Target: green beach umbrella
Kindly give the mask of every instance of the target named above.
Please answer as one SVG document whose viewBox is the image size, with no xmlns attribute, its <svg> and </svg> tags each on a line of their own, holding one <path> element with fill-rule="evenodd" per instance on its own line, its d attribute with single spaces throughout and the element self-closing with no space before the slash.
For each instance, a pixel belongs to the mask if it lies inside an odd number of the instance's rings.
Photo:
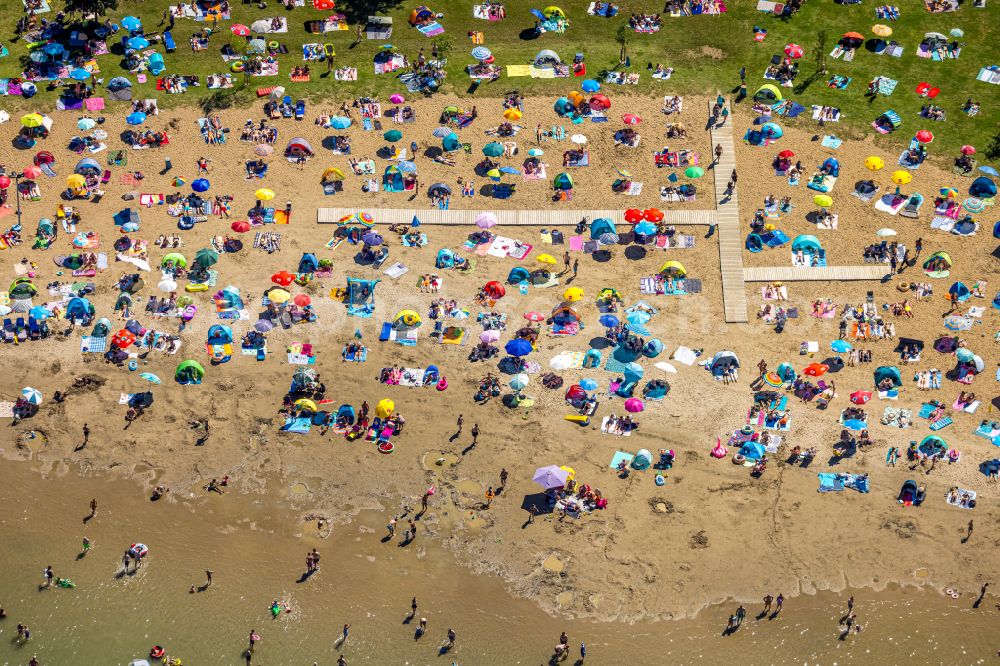
<svg viewBox="0 0 1000 666">
<path fill-rule="evenodd" d="M 696 166 L 690 166 L 684 171 L 686 177 L 693 178 L 699 178 L 703 176 L 705 172 L 703 168 Z"/>
<path fill-rule="evenodd" d="M 503 154 L 504 150 L 503 145 L 497 142 L 490 142 L 484 146 L 482 150 L 483 154 L 489 157 L 497 157 Z"/>
<path fill-rule="evenodd" d="M 393 129 L 392 130 L 386 131 L 383 136 L 384 140 L 391 142 L 396 142 L 402 140 L 402 134 L 399 130 Z"/>
</svg>

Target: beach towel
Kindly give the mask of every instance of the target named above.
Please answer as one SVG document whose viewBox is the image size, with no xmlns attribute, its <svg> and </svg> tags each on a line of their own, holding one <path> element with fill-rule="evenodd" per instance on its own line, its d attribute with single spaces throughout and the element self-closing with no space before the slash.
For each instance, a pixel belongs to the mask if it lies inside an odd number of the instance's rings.
<svg viewBox="0 0 1000 666">
<path fill-rule="evenodd" d="M 107 338 L 103 337 L 83 336 L 81 339 L 81 353 L 104 353 L 107 349 Z"/>
<path fill-rule="evenodd" d="M 834 135 L 825 135 L 821 141 L 821 145 L 828 148 L 835 149 L 839 148 L 840 145 L 842 145 L 843 141 Z"/>
<path fill-rule="evenodd" d="M 616 451 L 611 460 L 609 467 L 616 470 L 623 461 L 629 466 L 634 458 L 634 455 L 621 451 Z M 603 422 L 602 424 L 602 430 L 603 428 Z"/>
<path fill-rule="evenodd" d="M 285 423 L 281 428 L 281 431 L 301 434 L 305 434 L 310 431 L 312 424 L 312 419 L 308 417 L 287 417 Z"/>
<path fill-rule="evenodd" d="M 400 262 L 396 262 L 384 270 L 382 272 L 393 279 L 397 279 L 409 271 L 409 268 Z"/>
<path fill-rule="evenodd" d="M 946 496 L 946 503 L 953 506 L 964 509 L 971 509 L 975 508 L 977 493 L 976 491 L 968 490 L 957 487 Z"/>
<path fill-rule="evenodd" d="M 953 418 L 945 416 L 930 424 L 929 428 L 933 431 L 937 431 L 941 430 L 945 428 L 953 423 Z"/>
<path fill-rule="evenodd" d="M 533 67 L 530 65 L 506 65 L 507 72 L 507 76 L 512 78 L 515 77 L 529 77 L 533 75 Z"/>
</svg>

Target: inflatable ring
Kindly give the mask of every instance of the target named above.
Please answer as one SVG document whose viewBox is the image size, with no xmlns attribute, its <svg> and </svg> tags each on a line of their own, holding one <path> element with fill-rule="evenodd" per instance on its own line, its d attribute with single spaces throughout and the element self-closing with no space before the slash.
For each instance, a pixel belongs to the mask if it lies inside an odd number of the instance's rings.
<svg viewBox="0 0 1000 666">
<path fill-rule="evenodd" d="M 231 71 L 235 73 L 240 73 L 244 71 L 246 66 L 244 62 L 238 61 L 231 64 L 230 67 Z"/>
<path fill-rule="evenodd" d="M 390 442 L 385 442 L 379 443 L 377 448 L 380 453 L 387 454 L 392 453 L 394 449 L 394 445 Z"/>
<path fill-rule="evenodd" d="M 181 218 L 178 222 L 178 228 L 181 230 L 188 230 L 193 229 L 195 223 L 194 223 L 193 219 L 187 219 Z"/>
<path fill-rule="evenodd" d="M 190 293 L 203 292 L 208 290 L 208 285 L 204 283 L 188 283 L 185 287 L 185 291 Z"/>
<path fill-rule="evenodd" d="M 440 381 L 437 383 L 436 388 L 439 391 L 443 391 L 448 388 L 448 383 L 446 377 L 442 377 Z"/>
<path fill-rule="evenodd" d="M 150 658 L 155 659 L 160 659 L 164 657 L 165 651 L 163 647 L 156 645 L 151 649 L 149 654 Z"/>
<path fill-rule="evenodd" d="M 952 588 L 946 588 L 945 593 L 945 594 L 950 596 L 954 594 L 955 594 L 955 590 Z"/>
<path fill-rule="evenodd" d="M 742 465 L 746 460 L 745 456 L 738 453 L 733 455 L 733 463 L 735 464 Z"/>
<path fill-rule="evenodd" d="M 279 43 L 276 41 L 269 41 L 267 44 L 268 49 L 273 50 L 277 50 L 279 47 Z"/>
<path fill-rule="evenodd" d="M 910 287 L 909 283 L 905 281 L 901 281 L 897 286 L 897 290 L 904 293 L 908 291 L 909 291 Z"/>
<path fill-rule="evenodd" d="M 951 597 L 956 599 L 960 596 L 958 592 L 952 592 L 951 595 Z"/>
</svg>

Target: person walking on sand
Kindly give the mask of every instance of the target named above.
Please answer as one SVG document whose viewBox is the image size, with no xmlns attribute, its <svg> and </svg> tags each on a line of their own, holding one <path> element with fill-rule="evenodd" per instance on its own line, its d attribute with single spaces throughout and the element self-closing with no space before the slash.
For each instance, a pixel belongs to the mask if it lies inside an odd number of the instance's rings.
<svg viewBox="0 0 1000 666">
<path fill-rule="evenodd" d="M 765 359 L 761 359 L 757 365 L 761 379 L 766 375 L 768 366 Z"/>
<path fill-rule="evenodd" d="M 421 499 L 421 505 L 422 513 L 427 511 L 428 505 L 429 497 L 433 495 L 433 488 L 427 490 L 424 494 Z"/>
<path fill-rule="evenodd" d="M 773 595 L 768 594 L 763 598 L 764 606 L 764 613 L 770 613 L 773 600 Z"/>
<path fill-rule="evenodd" d="M 416 597 L 413 597 L 411 601 L 411 612 L 410 617 L 415 617 L 418 606 L 417 599 Z"/>
<path fill-rule="evenodd" d="M 51 587 L 52 582 L 54 575 L 53 570 L 51 564 L 44 569 L 43 573 L 45 580 L 45 587 Z"/>
<path fill-rule="evenodd" d="M 970 519 L 968 523 L 967 530 L 967 536 L 963 539 L 963 543 L 968 541 L 971 537 L 974 527 L 973 520 Z"/>
<path fill-rule="evenodd" d="M 854 596 L 850 596 L 847 602 L 847 607 L 849 615 L 853 610 L 855 602 Z"/>
<path fill-rule="evenodd" d="M 780 592 L 776 599 L 776 606 L 775 615 L 781 612 L 783 605 L 784 596 Z"/>
<path fill-rule="evenodd" d="M 92 544 L 89 538 L 85 536 L 82 540 L 82 550 L 81 555 L 85 556 L 90 550 Z"/>
<path fill-rule="evenodd" d="M 568 251 L 566 251 L 563 256 L 564 268 L 562 274 L 568 273 L 571 269 L 571 259 L 570 255 Z"/>
<path fill-rule="evenodd" d="M 388 533 L 387 538 L 390 539 L 394 538 L 394 534 L 397 522 L 396 516 L 393 516 L 390 520 L 387 525 L 387 529 Z"/>
<path fill-rule="evenodd" d="M 572 268 L 573 276 L 574 280 L 577 277 L 578 273 L 579 265 L 579 261 L 578 259 L 574 259 Z"/>
<path fill-rule="evenodd" d="M 81 448 L 85 447 L 89 441 L 90 431 L 89 424 L 85 422 L 82 428 L 83 439 L 82 443 L 80 447 Z"/>
<path fill-rule="evenodd" d="M 415 539 L 417 532 L 417 527 L 415 523 L 412 519 L 409 519 L 408 522 L 410 536 L 408 540 L 411 541 Z"/>
<path fill-rule="evenodd" d="M 463 414 L 459 413 L 456 423 L 457 426 L 456 437 L 461 435 L 463 427 L 464 421 Z"/>
<path fill-rule="evenodd" d="M 480 431 L 478 424 L 479 423 L 475 423 L 471 431 L 472 439 L 471 447 L 477 445 L 478 438 Z"/>
<path fill-rule="evenodd" d="M 741 627 L 746 615 L 746 611 L 744 606 L 740 605 L 736 611 L 737 627 Z"/>
<path fill-rule="evenodd" d="M 205 570 L 206 577 L 206 581 L 205 586 L 207 588 L 211 586 L 213 581 L 213 570 Z"/>
<path fill-rule="evenodd" d="M 90 502 L 90 512 L 89 517 L 92 518 L 96 517 L 98 506 L 96 498 L 92 498 Z"/>
<path fill-rule="evenodd" d="M 499 487 L 502 491 L 506 486 L 509 475 L 508 471 L 504 468 L 502 468 L 500 474 L 499 473 L 500 485 Z"/>
<path fill-rule="evenodd" d="M 493 500 L 495 497 L 495 493 L 493 487 L 489 486 L 485 494 L 485 508 L 489 509 Z"/>
<path fill-rule="evenodd" d="M 717 164 L 720 162 L 723 152 L 723 148 L 721 144 L 717 144 L 714 150 L 715 158 L 714 163 Z"/>
<path fill-rule="evenodd" d="M 457 636 L 455 629 L 449 628 L 447 632 L 447 642 L 446 647 L 450 649 L 450 648 L 454 646 Z"/>
</svg>

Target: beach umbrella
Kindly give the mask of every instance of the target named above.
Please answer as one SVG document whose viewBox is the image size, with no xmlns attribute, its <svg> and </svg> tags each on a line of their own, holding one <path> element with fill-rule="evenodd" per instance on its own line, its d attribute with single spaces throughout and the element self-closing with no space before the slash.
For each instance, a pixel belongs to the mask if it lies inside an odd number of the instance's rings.
<svg viewBox="0 0 1000 666">
<path fill-rule="evenodd" d="M 778 157 L 788 159 L 795 156 L 795 153 L 789 149 L 785 149 L 778 153 Z"/>
<path fill-rule="evenodd" d="M 814 196 L 813 200 L 814 204 L 822 208 L 831 207 L 833 203 L 832 198 L 828 195 L 823 194 L 819 194 Z"/>
<path fill-rule="evenodd" d="M 643 220 L 643 211 L 638 209 L 627 209 L 624 213 L 624 218 L 626 222 L 633 224 L 637 223 Z"/>
<path fill-rule="evenodd" d="M 784 53 L 788 56 L 795 59 L 800 58 L 804 55 L 804 51 L 802 47 L 794 43 L 790 43 L 784 47 Z"/>
<path fill-rule="evenodd" d="M 255 193 L 255 198 L 260 201 L 267 201 L 271 200 L 275 197 L 275 193 L 272 190 L 264 188 L 260 188 Z"/>
<path fill-rule="evenodd" d="M 804 368 L 803 373 L 810 376 L 817 377 L 821 376 L 829 370 L 829 366 L 821 363 L 811 363 Z"/>
<path fill-rule="evenodd" d="M 151 383 L 156 385 L 161 384 L 160 378 L 156 375 L 152 373 L 144 372 L 139 375 L 140 378 L 150 382 Z"/>
<path fill-rule="evenodd" d="M 1000 176 L 1000 172 L 996 171 L 998 170 L 993 167 L 989 166 L 981 166 L 977 168 L 981 172 L 994 176 Z"/>
<path fill-rule="evenodd" d="M 555 257 L 549 254 L 541 254 L 536 257 L 536 261 L 543 264 L 554 265 L 558 263 Z"/>
<path fill-rule="evenodd" d="M 627 319 L 628 323 L 634 326 L 641 327 L 648 323 L 652 317 L 649 313 L 642 311 L 636 311 L 628 314 Z"/>
<path fill-rule="evenodd" d="M 53 315 L 46 307 L 41 305 L 33 306 L 29 311 L 29 316 L 37 320 L 43 320 L 47 319 Z"/>
<path fill-rule="evenodd" d="M 571 142 L 578 145 L 583 145 L 587 143 L 587 138 L 583 135 L 579 134 L 575 134 L 570 137 Z"/>
<path fill-rule="evenodd" d="M 509 380 L 509 386 L 516 391 L 521 391 L 529 384 L 530 380 L 528 375 L 524 373 L 519 373 Z"/>
<path fill-rule="evenodd" d="M 67 179 L 67 186 L 71 188 L 79 188 L 84 186 L 86 181 L 83 175 L 78 174 L 71 174 Z"/>
<path fill-rule="evenodd" d="M 395 93 L 390 96 L 390 101 L 394 104 L 401 104 L 405 101 L 405 97 L 399 93 Z"/>
<path fill-rule="evenodd" d="M 285 92 L 285 88 L 282 86 L 277 86 L 270 92 L 269 97 L 272 101 L 276 101 L 281 100 Z"/>
<path fill-rule="evenodd" d="M 166 293 L 171 293 L 177 290 L 178 285 L 177 282 L 170 278 L 165 278 L 157 284 L 158 289 Z"/>
<path fill-rule="evenodd" d="M 758 117 L 754 119 L 753 124 L 756 125 L 763 125 L 772 121 L 772 115 L 765 115 L 758 116 Z"/>
<path fill-rule="evenodd" d="M 950 32 L 951 37 L 959 38 L 964 36 L 964 31 L 958 28 L 953 28 Z"/>
<path fill-rule="evenodd" d="M 192 190 L 199 193 L 208 191 L 210 188 L 210 181 L 204 178 L 198 178 L 191 183 Z"/>
<path fill-rule="evenodd" d="M 72 71 L 70 75 L 74 80 L 81 81 L 85 81 L 91 78 L 92 74 L 87 70 L 83 68 L 77 68 Z"/>
<path fill-rule="evenodd" d="M 150 42 L 145 38 L 141 36 L 137 36 L 131 38 L 127 40 L 126 44 L 129 49 L 136 50 L 143 49 L 149 46 Z"/>
<path fill-rule="evenodd" d="M 323 11 L 328 11 L 334 9 L 335 5 L 334 0 L 313 0 L 313 7 L 318 10 Z"/>
<path fill-rule="evenodd" d="M 133 16 L 127 16 L 122 19 L 121 24 L 126 30 L 133 31 L 137 30 L 141 27 L 142 23 L 137 17 Z"/>
<path fill-rule="evenodd" d="M 386 398 L 377 403 L 375 410 L 376 415 L 378 418 L 385 419 L 392 415 L 395 410 L 394 402 L 390 399 Z"/>
<path fill-rule="evenodd" d="M 442 139 L 452 134 L 454 132 L 449 127 L 439 126 L 432 131 L 432 135 L 437 138 L 441 138 Z"/>
<path fill-rule="evenodd" d="M 601 85 L 599 81 L 592 79 L 587 79 L 581 83 L 581 88 L 584 92 L 593 93 L 597 92 L 601 89 Z"/>
<path fill-rule="evenodd" d="M 32 165 L 24 169 L 23 174 L 26 179 L 32 180 L 40 176 L 42 173 L 41 169 L 38 166 Z"/>
<path fill-rule="evenodd" d="M 662 221 L 664 218 L 664 213 L 660 210 L 656 208 L 651 208 L 643 211 L 643 219 L 647 221 L 656 223 Z"/>
<path fill-rule="evenodd" d="M 892 28 L 886 25 L 882 24 L 878 24 L 871 27 L 872 33 L 880 37 L 886 37 L 891 36 L 893 32 Z"/>
<path fill-rule="evenodd" d="M 898 170 L 892 173 L 891 179 L 895 184 L 899 185 L 903 185 L 907 184 L 912 181 L 912 175 L 907 171 L 902 170 Z"/>
<path fill-rule="evenodd" d="M 851 344 L 845 340 L 835 340 L 831 342 L 831 348 L 833 352 L 842 353 L 849 352 L 852 348 Z"/>
<path fill-rule="evenodd" d="M 497 224 L 497 219 L 494 213 L 490 212 L 483 212 L 478 214 L 475 220 L 475 225 L 481 229 L 489 229 Z"/>
<path fill-rule="evenodd" d="M 690 166 L 684 172 L 686 177 L 691 178 L 698 178 L 702 177 L 705 173 L 703 168 L 698 166 Z"/>
<path fill-rule="evenodd" d="M 29 53 L 28 57 L 32 62 L 39 63 L 44 63 L 49 60 L 49 56 L 41 50 L 36 50 Z"/>
<path fill-rule="evenodd" d="M 958 196 L 958 192 L 954 188 L 948 187 L 942 187 L 939 191 L 940 195 L 947 198 L 953 198 Z"/>
<path fill-rule="evenodd" d="M 177 252 L 171 252 L 164 256 L 161 262 L 161 266 L 164 266 L 168 263 L 172 263 L 176 266 L 182 268 L 187 267 L 187 260 L 185 256 Z"/>
<path fill-rule="evenodd" d="M 624 405 L 626 412 L 635 413 L 642 412 L 644 409 L 644 403 L 641 399 L 634 397 L 626 399 Z"/>
<path fill-rule="evenodd" d="M 889 237 L 897 235 L 897 233 L 895 230 L 888 228 L 881 228 L 875 232 L 877 236 L 882 237 Z"/>
<path fill-rule="evenodd" d="M 532 351 L 532 345 L 528 340 L 521 338 L 516 338 L 507 342 L 505 346 L 505 350 L 510 356 L 517 357 L 522 357 L 528 354 Z"/>
<path fill-rule="evenodd" d="M 580 387 L 587 391 L 592 391 L 597 389 L 598 385 L 597 381 L 589 378 L 585 378 L 580 383 Z"/>
<path fill-rule="evenodd" d="M 608 328 L 612 328 L 618 325 L 621 321 L 615 315 L 607 314 L 603 314 L 599 319 L 599 323 L 604 326 Z"/>
<path fill-rule="evenodd" d="M 661 362 L 657 362 L 654 367 L 668 373 L 677 373 L 677 368 L 668 362 L 663 361 Z"/>
<path fill-rule="evenodd" d="M 351 126 L 352 122 L 351 119 L 343 116 L 334 116 L 330 118 L 329 123 L 330 127 L 336 129 L 345 129 Z"/>
<path fill-rule="evenodd" d="M 972 213 L 981 213 L 985 208 L 985 203 L 981 199 L 974 197 L 969 197 L 963 203 L 963 208 Z"/>
<path fill-rule="evenodd" d="M 92 118 L 82 118 L 78 120 L 77 125 L 78 129 L 86 131 L 92 129 L 96 126 L 96 121 Z"/>
<path fill-rule="evenodd" d="M 26 387 L 21 390 L 21 397 L 30 404 L 37 405 L 41 404 L 43 397 L 41 392 L 34 388 L 30 387 Z"/>
<path fill-rule="evenodd" d="M 396 166 L 400 173 L 414 173 L 418 170 L 414 162 L 406 160 L 401 160 Z"/>
<path fill-rule="evenodd" d="M 235 35 L 241 37 L 248 37 L 251 33 L 249 27 L 243 24 L 238 24 L 231 25 L 230 28 L 231 32 Z"/>
<path fill-rule="evenodd" d="M 541 485 L 545 490 L 565 486 L 569 476 L 569 472 L 554 465 L 547 466 L 538 468 L 535 472 L 532 479 L 534 483 Z"/>
<path fill-rule="evenodd" d="M 960 152 L 964 155 L 971 155 L 976 153 L 976 149 L 972 146 L 967 144 L 961 147 Z"/>
<path fill-rule="evenodd" d="M 509 121 L 515 121 L 519 120 L 523 117 L 523 113 L 519 109 L 511 107 L 504 110 L 502 114 L 505 119 Z"/>
<path fill-rule="evenodd" d="M 44 122 L 43 116 L 37 113 L 31 113 L 21 117 L 21 122 L 24 127 L 35 128 L 42 126 Z"/>
<path fill-rule="evenodd" d="M 778 374 L 774 372 L 769 372 L 764 375 L 763 380 L 765 384 L 774 388 L 777 388 L 783 385 L 784 382 Z"/>
<path fill-rule="evenodd" d="M 626 169 L 620 168 L 616 168 L 616 172 L 623 178 L 627 180 L 632 180 L 632 175 L 630 171 Z"/>
<path fill-rule="evenodd" d="M 497 157 L 503 154 L 504 150 L 504 146 L 498 142 L 489 142 L 482 149 L 483 154 L 489 157 Z"/>
<path fill-rule="evenodd" d="M 57 56 L 61 54 L 65 51 L 65 47 L 61 44 L 57 42 L 50 42 L 42 47 L 41 51 L 45 54 L 53 56 Z"/>
<path fill-rule="evenodd" d="M 483 46 L 477 46 L 472 49 L 471 53 L 472 57 L 476 59 L 481 61 L 489 59 L 492 54 L 490 50 Z"/>
<path fill-rule="evenodd" d="M 503 166 L 499 169 L 502 174 L 516 175 L 520 175 L 522 172 L 514 167 L 508 166 Z"/>
<path fill-rule="evenodd" d="M 282 270 L 272 275 L 270 280 L 274 283 L 284 287 L 288 286 L 295 280 L 296 276 L 288 271 Z"/>
<path fill-rule="evenodd" d="M 275 304 L 282 304 L 288 301 L 291 297 L 290 293 L 282 289 L 271 289 L 267 294 L 268 299 Z"/>
<path fill-rule="evenodd" d="M 490 330 L 483 331 L 480 335 L 480 341 L 486 344 L 490 344 L 494 343 L 498 341 L 500 337 L 500 332 L 496 330 Z"/>
<path fill-rule="evenodd" d="M 627 125 L 638 125 L 641 121 L 641 117 L 637 115 L 633 114 L 626 114 L 622 116 L 623 122 Z"/>
<path fill-rule="evenodd" d="M 237 220 L 231 223 L 231 228 L 234 232 L 241 233 L 245 233 L 250 230 L 251 226 L 248 221 L 244 220 Z"/>
<path fill-rule="evenodd" d="M 623 372 L 626 377 L 635 380 L 642 378 L 644 374 L 644 369 L 637 363 L 631 362 L 623 365 Z"/>
<path fill-rule="evenodd" d="M 972 351 L 966 348 L 958 348 L 955 353 L 958 361 L 962 363 L 966 363 L 972 361 L 976 355 Z"/>
<path fill-rule="evenodd" d="M 544 153 L 542 149 L 538 148 L 533 148 L 528 151 L 528 155 L 534 157 L 542 156 Z"/>
<path fill-rule="evenodd" d="M 884 160 L 880 157 L 876 156 L 870 156 L 866 158 L 864 163 L 865 167 L 872 171 L 877 171 L 884 168 L 885 164 Z"/>
<path fill-rule="evenodd" d="M 531 322 L 536 323 L 540 322 L 545 320 L 545 315 L 539 312 L 532 311 L 524 314 L 524 318 Z"/>
<path fill-rule="evenodd" d="M 578 287 L 568 287 L 563 293 L 563 299 L 567 302 L 577 302 L 583 299 L 585 295 L 584 290 Z"/>
<path fill-rule="evenodd" d="M 391 129 L 393 130 L 386 131 L 383 135 L 384 140 L 391 142 L 401 141 L 402 137 L 402 132 L 396 129 Z"/>
<path fill-rule="evenodd" d="M 653 236 L 657 231 L 657 226 L 651 222 L 643 221 L 635 226 L 634 229 L 635 233 L 644 236 Z"/>
<path fill-rule="evenodd" d="M 197 251 L 194 262 L 202 268 L 206 269 L 218 262 L 219 258 L 219 253 L 212 249 L 208 248 L 204 248 Z"/>
<path fill-rule="evenodd" d="M 259 54 L 264 52 L 266 48 L 266 42 L 261 38 L 255 38 L 248 41 L 246 49 L 248 53 L 255 53 Z"/>
<path fill-rule="evenodd" d="M 4 175 L 0 175 L 0 190 L 6 189 L 10 187 L 12 181 L 8 176 Z"/>
<path fill-rule="evenodd" d="M 762 126 L 761 131 L 767 136 L 772 139 L 780 138 L 783 134 L 782 128 L 774 122 L 767 122 Z"/>
<path fill-rule="evenodd" d="M 178 187 L 183 186 L 186 182 L 186 181 L 183 177 L 177 176 L 172 181 L 173 186 Z"/>
<path fill-rule="evenodd" d="M 106 139 L 108 135 L 106 131 L 101 129 L 96 129 L 91 133 L 91 137 L 98 140 L 102 140 Z"/>
<path fill-rule="evenodd" d="M 126 116 L 126 123 L 130 125 L 138 125 L 144 123 L 147 117 L 146 113 L 140 112 L 134 112 Z"/>
<path fill-rule="evenodd" d="M 853 404 L 862 405 L 870 401 L 872 397 L 872 392 L 865 390 L 859 390 L 850 394 L 850 400 Z"/>
<path fill-rule="evenodd" d="M 488 171 L 487 170 L 486 174 L 490 179 L 499 182 L 501 179 L 502 175 L 499 169 L 492 169 Z"/>
<path fill-rule="evenodd" d="M 268 332 L 274 328 L 274 324 L 268 319 L 259 319 L 254 325 L 254 329 L 259 332 L 264 333 Z"/>
<path fill-rule="evenodd" d="M 934 137 L 933 133 L 928 130 L 920 130 L 916 133 L 915 138 L 921 143 L 929 143 L 933 141 Z"/>
<path fill-rule="evenodd" d="M 301 293 L 296 295 L 293 299 L 294 304 L 300 307 L 305 307 L 311 304 L 311 298 L 307 294 Z"/>
<path fill-rule="evenodd" d="M 270 156 L 273 152 L 273 146 L 266 144 L 260 144 L 255 147 L 253 152 L 257 155 L 263 157 Z"/>
<path fill-rule="evenodd" d="M 368 232 L 362 236 L 362 241 L 365 245 L 372 246 L 379 246 L 384 242 L 384 238 L 379 234 L 375 232 Z"/>
</svg>

